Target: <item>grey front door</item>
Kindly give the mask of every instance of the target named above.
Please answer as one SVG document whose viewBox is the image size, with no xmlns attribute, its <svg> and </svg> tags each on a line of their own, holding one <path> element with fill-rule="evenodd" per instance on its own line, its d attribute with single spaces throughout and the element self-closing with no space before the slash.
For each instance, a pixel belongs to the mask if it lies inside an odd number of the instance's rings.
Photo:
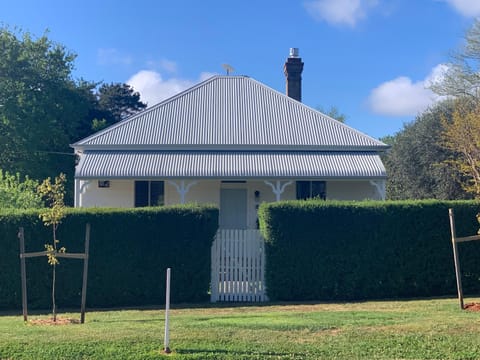
<svg viewBox="0 0 480 360">
<path fill-rule="evenodd" d="M 219 226 L 222 229 L 247 229 L 247 189 L 220 189 L 220 203 Z"/>
</svg>

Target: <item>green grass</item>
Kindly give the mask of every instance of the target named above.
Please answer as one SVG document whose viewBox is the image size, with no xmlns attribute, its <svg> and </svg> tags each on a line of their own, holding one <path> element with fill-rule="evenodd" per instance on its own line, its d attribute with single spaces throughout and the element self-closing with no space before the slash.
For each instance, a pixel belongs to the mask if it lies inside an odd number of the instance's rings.
<svg viewBox="0 0 480 360">
<path fill-rule="evenodd" d="M 8 315 L 0 316 L 0 359 L 251 359 L 480 359 L 480 312 L 461 311 L 455 299 L 399 301 L 323 304 L 277 305 L 254 306 L 178 308 L 171 311 L 171 355 L 163 355 L 164 310 L 133 310 L 94 312 L 87 313 L 85 325 L 75 324 L 54 326 L 25 324 L 21 315 L 12 316 Z M 78 318 L 78 313 L 60 315 Z M 38 315 L 29 317 L 35 319 L 48 317 Z"/>
</svg>

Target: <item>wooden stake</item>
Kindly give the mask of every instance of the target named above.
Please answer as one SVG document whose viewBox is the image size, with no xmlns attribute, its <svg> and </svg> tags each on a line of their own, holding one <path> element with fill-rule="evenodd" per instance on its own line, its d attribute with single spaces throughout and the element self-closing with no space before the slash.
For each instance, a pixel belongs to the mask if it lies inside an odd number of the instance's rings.
<svg viewBox="0 0 480 360">
<path fill-rule="evenodd" d="M 168 353 L 172 353 L 169 347 L 169 321 L 170 299 L 170 284 L 171 272 L 171 268 L 167 268 L 166 287 L 166 301 L 165 320 L 165 324 L 164 345 L 164 352 L 168 354 Z"/>
<path fill-rule="evenodd" d="M 86 297 L 87 289 L 88 266 L 89 254 L 90 231 L 90 224 L 88 223 L 86 224 L 85 243 L 84 265 L 83 274 L 82 292 L 81 299 L 81 323 L 83 324 L 85 320 Z"/>
<path fill-rule="evenodd" d="M 451 232 L 451 236 L 453 251 L 455 268 L 457 288 L 458 297 L 461 309 L 464 310 L 464 304 L 462 284 L 461 277 L 460 264 L 458 254 L 457 239 L 456 234 L 454 214 L 453 209 L 450 208 L 449 211 L 450 224 Z"/>
<path fill-rule="evenodd" d="M 87 289 L 88 267 L 90 232 L 90 224 L 86 223 L 85 248 L 85 253 L 68 253 L 54 252 L 56 257 L 62 258 L 83 259 L 84 261 L 83 278 L 81 300 L 81 318 L 80 320 L 83 325 L 85 318 L 86 297 Z M 22 304 L 24 321 L 27 321 L 27 297 L 26 274 L 26 268 L 25 259 L 30 258 L 49 255 L 48 254 L 52 252 L 46 251 L 25 253 L 24 229 L 20 226 L 18 236 L 20 243 L 21 276 L 22 290 Z"/>
<path fill-rule="evenodd" d="M 20 241 L 20 249 L 21 271 L 21 276 L 22 298 L 22 308 L 23 316 L 25 323 L 28 319 L 27 298 L 26 273 L 26 266 L 24 254 L 25 254 L 24 230 L 25 228 L 19 227 L 18 237 Z"/>
</svg>

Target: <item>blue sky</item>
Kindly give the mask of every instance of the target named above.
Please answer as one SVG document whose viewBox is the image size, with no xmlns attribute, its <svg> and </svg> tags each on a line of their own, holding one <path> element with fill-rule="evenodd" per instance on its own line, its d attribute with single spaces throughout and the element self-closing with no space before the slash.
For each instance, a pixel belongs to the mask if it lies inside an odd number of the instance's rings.
<svg viewBox="0 0 480 360">
<path fill-rule="evenodd" d="M 413 121 L 416 115 L 438 99 L 424 85 L 441 75 L 442 68 L 450 59 L 452 52 L 461 48 L 465 31 L 469 29 L 475 17 L 480 16 L 480 0 L 232 0 L 173 0 L 139 0 L 135 1 L 107 0 L 58 1 L 54 0 L 17 0 L 0 2 L 0 23 L 41 36 L 47 28 L 49 38 L 64 45 L 77 55 L 75 77 L 93 81 L 129 83 L 141 93 L 142 99 L 152 105 L 214 74 L 225 74 L 222 64 L 227 63 L 235 69 L 234 75 L 247 75 L 281 92 L 285 92 L 284 63 L 291 47 L 297 47 L 304 62 L 302 100 L 308 106 L 327 109 L 334 105 L 347 116 L 347 124 L 376 138 L 394 134 L 407 122 Z"/>
</svg>

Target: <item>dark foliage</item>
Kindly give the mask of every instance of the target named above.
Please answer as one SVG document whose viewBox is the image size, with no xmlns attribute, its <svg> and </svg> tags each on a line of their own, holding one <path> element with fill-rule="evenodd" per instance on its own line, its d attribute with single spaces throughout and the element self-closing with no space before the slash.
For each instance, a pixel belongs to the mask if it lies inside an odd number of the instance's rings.
<svg viewBox="0 0 480 360">
<path fill-rule="evenodd" d="M 294 301 L 317 300 L 353 300 L 391 298 L 428 297 L 456 294 L 456 285 L 449 225 L 448 208 L 455 208 L 458 236 L 475 235 L 479 227 L 476 217 L 479 207 L 479 202 L 447 202 L 433 201 L 338 203 L 318 201 L 297 202 L 262 205 L 260 212 L 262 230 L 266 238 L 266 280 L 268 294 L 271 300 Z M 465 294 L 480 293 L 480 267 L 478 260 L 480 253 L 480 242 L 460 244 L 460 252 Z"/>
<path fill-rule="evenodd" d="M 174 303 L 204 301 L 208 299 L 210 279 L 210 249 L 218 224 L 218 210 L 210 207 L 191 206 L 129 210 L 70 210 L 59 229 L 58 237 L 69 253 L 84 252 L 85 223 L 91 223 L 91 234 L 87 302 L 88 307 L 135 306 L 164 304 L 165 300 L 165 274 L 168 267 L 172 267 L 172 279 L 171 298 Z M 0 309 L 12 309 L 21 307 L 19 244 L 17 234 L 19 226 L 25 227 L 26 252 L 42 251 L 45 242 L 50 236 L 49 229 L 42 224 L 36 211 L 0 213 L 0 240 L 2 247 L 0 254 Z M 81 260 L 61 258 L 57 270 L 57 303 L 59 308 L 79 307 L 82 281 L 83 264 Z M 30 308 L 48 308 L 51 270 L 45 257 L 27 259 L 28 302 Z"/>
<path fill-rule="evenodd" d="M 108 126 L 138 112 L 146 108 L 146 104 L 140 101 L 140 94 L 134 91 L 132 87 L 126 84 L 116 83 L 109 84 L 102 84 L 100 87 L 97 95 L 98 99 L 99 109 L 105 113 L 105 117 Z"/>
<path fill-rule="evenodd" d="M 72 72 L 76 55 L 67 50 L 63 45 L 55 43 L 48 38 L 46 33 L 37 39 L 28 33 L 17 32 L 0 26 L 0 143 L 2 147 L 0 154 L 0 169 L 13 174 L 19 173 L 39 181 L 49 177 L 53 178 L 63 171 L 70 181 L 73 179 L 75 160 L 71 144 L 94 132 L 92 128 L 93 120 L 105 120 L 104 126 L 110 125 L 124 117 L 143 109 L 146 105 L 140 101 L 140 95 L 126 84 L 104 84 L 96 91 L 97 83 L 73 79 Z M 69 191 L 66 198 L 66 203 L 71 205 L 73 197 L 73 186 L 68 186 Z"/>
<path fill-rule="evenodd" d="M 455 155 L 441 146 L 442 139 L 441 134 L 443 130 L 442 117 L 449 119 L 453 114 L 454 103 L 450 101 L 445 101 L 426 111 L 417 117 L 414 122 L 405 125 L 403 129 L 394 136 L 382 139 L 392 147 L 383 158 L 388 175 L 387 184 L 387 198 L 393 200 L 420 199 L 430 199 L 451 200 L 472 198 L 461 187 L 461 180 L 454 169 L 443 162 Z"/>
</svg>

